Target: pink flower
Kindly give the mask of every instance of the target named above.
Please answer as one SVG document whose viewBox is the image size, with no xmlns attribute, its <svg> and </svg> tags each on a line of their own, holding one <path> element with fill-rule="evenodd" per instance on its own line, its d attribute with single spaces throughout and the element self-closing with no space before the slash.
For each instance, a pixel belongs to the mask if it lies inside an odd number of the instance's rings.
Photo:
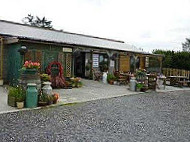
<svg viewBox="0 0 190 142">
<path fill-rule="evenodd" d="M 36 68 L 36 69 L 40 68 L 40 63 L 39 62 L 25 61 L 24 65 L 22 65 L 26 68 Z"/>
</svg>

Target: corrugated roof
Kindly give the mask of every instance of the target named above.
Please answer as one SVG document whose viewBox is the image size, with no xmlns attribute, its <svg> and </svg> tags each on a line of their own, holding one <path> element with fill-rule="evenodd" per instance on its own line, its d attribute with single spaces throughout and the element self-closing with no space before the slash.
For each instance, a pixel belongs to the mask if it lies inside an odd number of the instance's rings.
<svg viewBox="0 0 190 142">
<path fill-rule="evenodd" d="M 116 50 L 124 51 L 139 52 L 143 52 L 142 50 L 138 49 L 134 46 L 127 44 L 121 41 L 96 37 L 86 35 L 71 33 L 67 32 L 63 32 L 55 30 L 51 30 L 37 27 L 30 26 L 28 25 L 11 22 L 2 20 L 0 20 L 0 35 L 8 35 L 23 38 L 27 38 L 35 40 L 40 40 L 44 41 L 62 43 L 71 44 L 89 46 L 99 48 L 111 49 Z"/>
</svg>

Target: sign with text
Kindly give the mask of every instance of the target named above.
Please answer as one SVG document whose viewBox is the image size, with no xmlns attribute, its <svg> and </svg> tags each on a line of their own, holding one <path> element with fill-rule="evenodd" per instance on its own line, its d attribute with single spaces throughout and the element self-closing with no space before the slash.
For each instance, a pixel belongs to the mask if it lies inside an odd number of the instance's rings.
<svg viewBox="0 0 190 142">
<path fill-rule="evenodd" d="M 63 52 L 72 52 L 72 48 L 63 48 Z"/>
<path fill-rule="evenodd" d="M 110 60 L 110 67 L 114 67 L 115 63 L 113 60 Z"/>
<path fill-rule="evenodd" d="M 99 67 L 99 54 L 93 54 L 93 67 Z"/>
</svg>

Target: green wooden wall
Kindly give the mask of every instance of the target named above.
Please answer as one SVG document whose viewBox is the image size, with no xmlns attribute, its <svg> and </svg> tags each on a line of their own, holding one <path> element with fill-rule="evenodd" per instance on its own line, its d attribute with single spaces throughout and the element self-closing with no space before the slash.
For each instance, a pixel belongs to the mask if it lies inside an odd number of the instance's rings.
<svg viewBox="0 0 190 142">
<path fill-rule="evenodd" d="M 7 70 L 6 69 L 3 71 L 7 71 L 7 78 L 8 82 L 11 84 L 17 83 L 17 79 L 19 78 L 19 71 L 21 68 L 21 57 L 19 51 L 18 53 L 18 49 L 19 49 L 21 45 L 19 44 L 11 44 L 13 45 L 9 45 L 6 47 L 8 51 L 8 57 L 7 55 L 8 60 L 7 65 Z"/>
<path fill-rule="evenodd" d="M 20 43 L 24 46 L 26 46 L 29 51 L 33 55 L 29 58 L 25 60 L 28 60 L 37 61 L 41 63 L 41 72 L 45 72 L 46 68 L 50 62 L 54 61 L 58 61 L 61 62 L 64 69 L 64 76 L 69 77 L 71 77 L 68 72 L 69 72 L 68 63 L 68 59 L 71 59 L 71 67 L 70 72 L 72 72 L 72 53 L 63 52 L 63 46 L 58 46 L 45 44 L 41 44 L 31 43 L 24 42 Z"/>
<path fill-rule="evenodd" d="M 41 63 L 41 67 L 40 72 L 43 73 L 44 73 L 46 68 L 50 62 L 54 61 L 58 61 L 61 62 L 64 68 L 64 76 L 69 77 L 71 77 L 72 73 L 72 53 L 67 53 L 62 51 L 63 47 L 64 46 L 59 46 L 44 44 L 40 44 L 24 42 L 20 42 L 16 44 L 6 45 L 7 55 L 7 65 L 6 69 L 3 70 L 6 71 L 7 71 L 6 78 L 7 81 L 11 84 L 17 83 L 17 79 L 19 78 L 19 71 L 22 67 L 22 58 L 19 53 L 18 50 L 21 46 L 26 46 L 28 50 L 27 54 L 26 55 L 26 60 L 38 61 Z M 70 67 L 67 66 L 70 64 Z"/>
</svg>

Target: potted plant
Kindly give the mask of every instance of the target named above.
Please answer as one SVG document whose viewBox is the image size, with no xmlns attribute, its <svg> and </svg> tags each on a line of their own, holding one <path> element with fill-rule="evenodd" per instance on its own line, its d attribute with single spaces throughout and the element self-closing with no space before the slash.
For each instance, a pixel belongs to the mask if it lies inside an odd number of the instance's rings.
<svg viewBox="0 0 190 142">
<path fill-rule="evenodd" d="M 49 105 L 53 104 L 54 100 L 54 96 L 52 95 L 47 95 L 48 102 L 48 106 Z"/>
<path fill-rule="evenodd" d="M 81 78 L 77 77 L 76 78 L 72 78 L 70 79 L 72 83 L 72 87 L 78 87 L 76 88 L 82 87 L 82 85 Z"/>
<path fill-rule="evenodd" d="M 56 104 L 59 98 L 59 94 L 58 93 L 54 93 L 53 96 L 54 100 L 53 98 L 53 104 Z"/>
<path fill-rule="evenodd" d="M 143 83 L 137 83 L 136 86 L 136 91 L 139 92 L 140 92 L 144 85 Z"/>
<path fill-rule="evenodd" d="M 51 80 L 51 76 L 47 74 L 41 74 L 40 77 L 42 82 L 50 82 Z"/>
<path fill-rule="evenodd" d="M 40 67 L 40 63 L 39 62 L 25 61 L 25 62 L 21 70 L 22 71 L 24 72 L 22 73 L 29 74 L 35 74 Z"/>
<path fill-rule="evenodd" d="M 18 92 L 16 96 L 16 100 L 17 108 L 21 109 L 22 108 L 24 107 L 25 96 L 25 92 L 20 86 L 18 89 Z"/>
<path fill-rule="evenodd" d="M 24 108 L 25 93 L 25 92 L 21 87 L 17 86 L 18 87 L 11 87 L 9 88 L 8 99 L 8 105 L 14 107 L 16 107 L 17 102 L 22 102 L 17 104 L 19 104 L 19 108 L 23 106 Z"/>
<path fill-rule="evenodd" d="M 146 92 L 148 90 L 148 86 L 144 85 L 141 89 L 142 92 Z"/>
<path fill-rule="evenodd" d="M 109 84 L 113 85 L 115 80 L 116 80 L 116 77 L 112 74 L 108 74 L 107 76 L 107 80 Z"/>
<path fill-rule="evenodd" d="M 146 70 L 144 69 L 140 69 L 136 70 L 136 77 L 137 81 L 141 81 L 141 82 L 145 80 L 146 78 Z"/>
<path fill-rule="evenodd" d="M 48 103 L 48 94 L 42 93 L 41 93 L 39 97 L 38 105 L 41 106 L 46 106 Z"/>
<path fill-rule="evenodd" d="M 9 88 L 8 97 L 8 102 L 7 102 L 9 106 L 16 107 L 16 96 L 18 92 L 16 87 L 11 87 Z"/>
</svg>

